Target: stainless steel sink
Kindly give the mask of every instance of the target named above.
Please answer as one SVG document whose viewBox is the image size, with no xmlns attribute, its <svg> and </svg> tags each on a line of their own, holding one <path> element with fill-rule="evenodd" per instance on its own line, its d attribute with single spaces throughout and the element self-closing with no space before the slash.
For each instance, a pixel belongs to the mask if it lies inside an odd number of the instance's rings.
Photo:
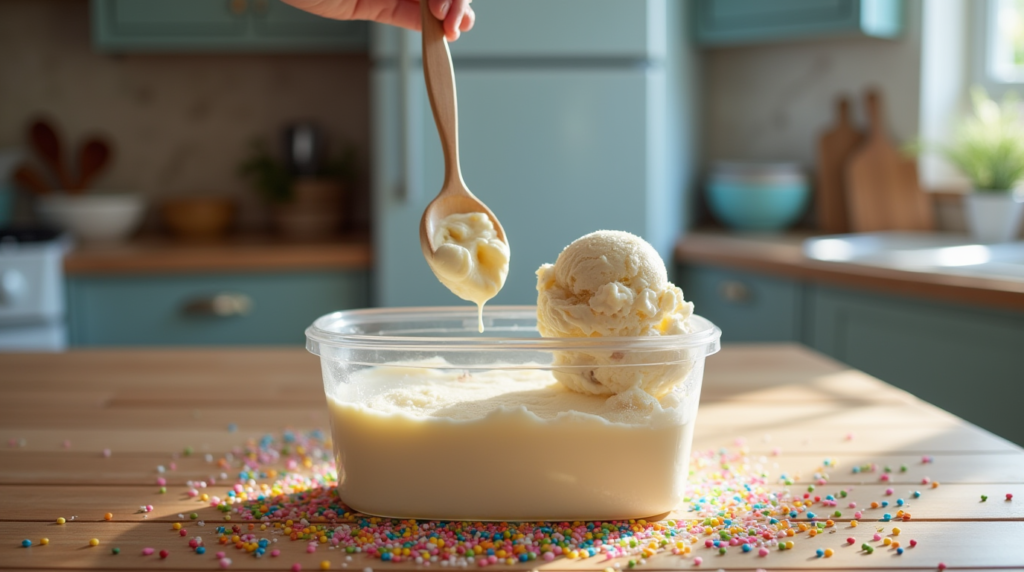
<svg viewBox="0 0 1024 572">
<path fill-rule="evenodd" d="M 804 242 L 804 253 L 811 259 L 834 262 L 841 262 L 911 271 L 1005 278 L 1024 281 L 1024 242 L 996 244 L 980 244 L 973 242 L 966 235 L 938 233 L 889 232 L 837 235 L 811 238 Z"/>
</svg>

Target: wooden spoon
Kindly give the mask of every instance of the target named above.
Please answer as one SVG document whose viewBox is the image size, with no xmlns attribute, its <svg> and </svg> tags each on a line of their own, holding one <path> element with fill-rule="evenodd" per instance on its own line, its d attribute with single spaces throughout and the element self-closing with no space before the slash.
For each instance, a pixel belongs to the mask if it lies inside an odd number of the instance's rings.
<svg viewBox="0 0 1024 572">
<path fill-rule="evenodd" d="M 37 195 L 44 195 L 50 192 L 49 186 L 39 172 L 28 165 L 23 164 L 16 169 L 13 176 L 16 183 L 23 188 Z"/>
<path fill-rule="evenodd" d="M 422 50 L 425 81 L 444 156 L 445 166 L 444 182 L 441 190 L 432 202 L 425 209 L 420 226 L 420 240 L 424 256 L 430 261 L 436 248 L 432 240 L 438 223 L 450 214 L 479 212 L 486 214 L 493 224 L 499 239 L 507 244 L 507 240 L 502 226 L 491 210 L 470 192 L 462 177 L 459 160 L 458 137 L 457 102 L 453 69 L 448 45 L 444 35 L 443 24 L 431 14 L 427 0 L 420 1 L 422 20 Z"/>
<path fill-rule="evenodd" d="M 30 138 L 32 146 L 56 176 L 59 183 L 64 190 L 71 189 L 74 185 L 68 172 L 65 168 L 62 158 L 61 142 L 54 128 L 44 120 L 37 120 L 30 126 Z"/>
<path fill-rule="evenodd" d="M 79 193 L 86 189 L 95 177 L 102 171 L 109 161 L 111 154 L 110 146 L 105 142 L 97 138 L 88 139 L 80 148 L 78 161 L 79 169 L 79 175 L 77 183 L 73 188 L 74 192 Z"/>
</svg>

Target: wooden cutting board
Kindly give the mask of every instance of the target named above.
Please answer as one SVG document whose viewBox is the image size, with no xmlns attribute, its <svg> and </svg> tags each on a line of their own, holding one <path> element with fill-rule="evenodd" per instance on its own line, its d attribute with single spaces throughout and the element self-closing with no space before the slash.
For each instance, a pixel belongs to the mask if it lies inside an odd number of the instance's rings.
<svg viewBox="0 0 1024 572">
<path fill-rule="evenodd" d="M 849 159 L 854 152 L 863 142 L 864 134 L 850 122 L 850 102 L 845 96 L 837 100 L 837 124 L 822 134 L 819 140 L 817 158 L 816 211 L 819 231 L 829 234 L 848 233 L 850 228 L 846 199 L 846 182 L 844 178 L 844 170 Z"/>
<path fill-rule="evenodd" d="M 865 100 L 869 122 L 868 134 L 863 144 L 850 158 L 846 170 L 847 205 L 850 217 L 851 229 L 856 232 L 867 232 L 885 230 L 931 230 L 934 225 L 934 217 L 930 201 L 920 187 L 915 160 L 901 152 L 888 137 L 885 126 L 881 93 L 868 90 Z"/>
</svg>

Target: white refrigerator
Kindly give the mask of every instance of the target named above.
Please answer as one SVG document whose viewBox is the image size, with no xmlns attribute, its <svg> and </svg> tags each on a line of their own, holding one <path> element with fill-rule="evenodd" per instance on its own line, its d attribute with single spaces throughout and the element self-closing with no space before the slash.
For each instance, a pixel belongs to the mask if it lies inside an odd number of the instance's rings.
<svg viewBox="0 0 1024 572">
<path fill-rule="evenodd" d="M 512 252 L 508 282 L 491 304 L 535 304 L 535 271 L 543 262 L 553 262 L 562 248 L 578 237 L 598 229 L 626 230 L 645 237 L 669 262 L 673 244 L 684 229 L 696 161 L 695 136 L 696 61 L 689 37 L 685 3 L 674 0 L 474 0 L 478 18 L 475 28 L 450 45 L 456 78 L 461 164 L 466 185 L 494 211 L 504 226 Z M 422 211 L 441 188 L 444 164 L 425 89 L 420 59 L 420 34 L 376 25 L 372 37 L 373 220 L 375 257 L 374 304 L 380 306 L 447 305 L 464 304 L 435 279 L 421 254 L 418 230 Z"/>
</svg>

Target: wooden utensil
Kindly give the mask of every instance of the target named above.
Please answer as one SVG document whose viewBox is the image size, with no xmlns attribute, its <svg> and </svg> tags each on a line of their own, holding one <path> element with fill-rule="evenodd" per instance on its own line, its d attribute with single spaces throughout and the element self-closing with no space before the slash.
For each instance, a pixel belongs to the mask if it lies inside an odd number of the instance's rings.
<svg viewBox="0 0 1024 572">
<path fill-rule="evenodd" d="M 110 146 L 103 140 L 96 138 L 92 138 L 83 143 L 79 150 L 78 163 L 79 176 L 75 185 L 71 188 L 72 192 L 79 193 L 86 189 L 93 180 L 108 164 L 111 154 Z"/>
<path fill-rule="evenodd" d="M 44 195 L 50 193 L 50 188 L 40 173 L 30 166 L 22 164 L 14 171 L 14 179 L 17 184 L 23 188 L 37 195 Z"/>
<path fill-rule="evenodd" d="M 459 160 L 458 137 L 457 102 L 453 69 L 449 50 L 441 22 L 430 13 L 427 1 L 421 1 L 423 66 L 426 85 L 444 156 L 445 172 L 442 189 L 425 210 L 421 220 L 420 229 L 421 246 L 425 257 L 431 258 L 435 249 L 433 242 L 434 229 L 441 220 L 450 214 L 483 212 L 491 219 L 500 240 L 507 243 L 503 228 L 491 210 L 471 193 L 463 180 Z"/>
<path fill-rule="evenodd" d="M 900 152 L 887 136 L 884 122 L 882 96 L 876 91 L 868 91 L 865 98 L 869 121 L 869 133 L 864 144 L 851 157 L 846 170 L 847 191 L 847 201 L 852 231 L 867 232 L 885 230 L 931 230 L 934 225 L 934 215 L 927 197 L 921 189 L 919 183 L 916 161 Z"/>
<path fill-rule="evenodd" d="M 62 148 L 60 139 L 52 125 L 43 120 L 37 120 L 30 126 L 30 140 L 33 148 L 53 172 L 62 188 L 66 190 L 72 188 L 74 184 L 69 173 L 65 167 L 62 158 Z"/>
<path fill-rule="evenodd" d="M 818 149 L 816 197 L 816 206 L 818 229 L 827 234 L 836 234 L 849 232 L 850 225 L 847 210 L 844 171 L 847 162 L 855 150 L 862 144 L 864 136 L 862 132 L 854 127 L 850 120 L 850 105 L 847 97 L 840 97 L 837 102 L 837 125 L 823 133 L 819 140 Z"/>
</svg>

